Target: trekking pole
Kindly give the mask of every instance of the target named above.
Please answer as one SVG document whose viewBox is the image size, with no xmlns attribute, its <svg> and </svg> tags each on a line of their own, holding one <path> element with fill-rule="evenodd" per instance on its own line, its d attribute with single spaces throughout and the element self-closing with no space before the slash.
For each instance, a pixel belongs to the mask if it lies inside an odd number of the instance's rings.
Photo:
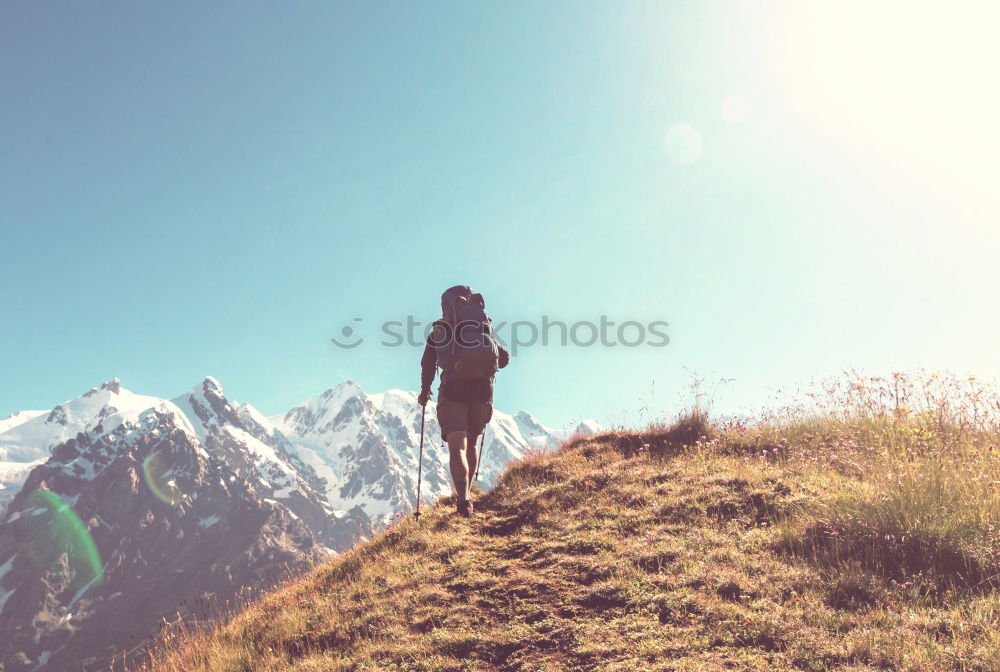
<svg viewBox="0 0 1000 672">
<path fill-rule="evenodd" d="M 421 423 L 420 442 L 418 468 L 418 483 L 416 509 L 414 516 L 418 521 L 421 514 L 420 510 L 421 492 L 422 468 L 422 461 L 424 437 L 424 424 L 425 420 L 426 406 L 422 406 Z"/>
<path fill-rule="evenodd" d="M 486 428 L 484 427 L 477 463 L 477 468 L 475 473 L 473 477 L 473 483 L 477 483 L 481 465 L 483 461 L 484 456 L 483 452 L 483 448 L 485 441 L 485 432 Z"/>
</svg>

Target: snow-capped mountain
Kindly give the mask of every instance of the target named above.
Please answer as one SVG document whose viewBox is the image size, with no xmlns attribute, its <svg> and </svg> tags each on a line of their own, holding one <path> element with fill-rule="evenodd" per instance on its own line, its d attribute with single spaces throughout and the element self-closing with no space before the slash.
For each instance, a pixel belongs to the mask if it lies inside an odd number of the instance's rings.
<svg viewBox="0 0 1000 672">
<path fill-rule="evenodd" d="M 48 412 L 46 411 L 21 411 L 12 414 L 0 420 L 0 434 L 1 434 L 17 426 Z"/>
<path fill-rule="evenodd" d="M 110 432 L 90 431 L 57 446 L 49 460 L 33 470 L 0 527 L 0 557 L 7 573 L 0 580 L 0 659 L 7 670 L 35 669 L 58 670 L 106 668 L 106 661 L 127 651 L 155 632 L 158 621 L 179 608 L 178 601 L 210 594 L 220 600 L 233 599 L 241 588 L 280 578 L 284 565 L 296 566 L 330 556 L 306 524 L 287 507 L 259 495 L 253 482 L 235 475 L 231 465 L 205 452 L 188 427 L 179 426 L 179 415 L 151 408 L 133 422 L 120 424 Z"/>
<path fill-rule="evenodd" d="M 414 504 L 421 410 L 414 393 L 395 390 L 370 396 L 350 380 L 303 402 L 281 416 L 266 417 L 249 404 L 229 401 L 217 380 L 208 377 L 186 393 L 169 400 L 131 393 L 116 379 L 47 411 L 23 411 L 0 421 L 0 515 L 0 670 L 106 669 L 106 661 L 136 648 L 156 631 L 158 623 L 207 593 L 220 600 L 231 599 L 241 588 L 268 583 L 290 566 L 301 566 L 350 547 L 392 513 L 409 511 Z M 522 412 L 513 416 L 497 411 L 486 433 L 481 483 L 491 484 L 505 463 L 531 448 L 552 446 L 561 436 Z M 432 402 L 426 410 L 423 493 L 427 500 L 451 492 L 446 460 Z"/>
<path fill-rule="evenodd" d="M 136 394 L 121 388 L 119 380 L 115 378 L 73 400 L 62 403 L 47 411 L 22 411 L 0 421 L 0 517 L 33 468 L 45 462 L 54 447 L 84 432 L 89 432 L 100 424 L 107 433 L 123 422 L 133 422 L 146 410 L 155 408 L 167 413 L 177 414 L 182 426 L 190 430 L 190 425 L 176 407 L 166 400 Z"/>
<path fill-rule="evenodd" d="M 357 383 L 349 380 L 299 404 L 283 415 L 270 418 L 277 434 L 287 439 L 298 456 L 326 481 L 327 501 L 337 509 L 361 508 L 375 521 L 397 512 L 408 512 L 415 504 L 421 418 L 421 410 L 415 393 L 398 390 L 368 396 Z M 521 456 L 527 449 L 553 446 L 561 437 L 560 433 L 540 424 L 524 411 L 513 416 L 496 410 L 485 432 L 483 451 L 485 458 L 480 469 L 480 484 L 485 487 L 492 485 L 506 463 Z M 423 496 L 429 500 L 452 493 L 447 450 L 444 446 L 436 416 L 436 404 L 432 401 L 427 404 L 424 435 Z"/>
<path fill-rule="evenodd" d="M 591 419 L 585 419 L 579 423 L 573 433 L 576 435 L 585 435 L 596 434 L 604 431 L 603 427 L 595 420 Z"/>
</svg>

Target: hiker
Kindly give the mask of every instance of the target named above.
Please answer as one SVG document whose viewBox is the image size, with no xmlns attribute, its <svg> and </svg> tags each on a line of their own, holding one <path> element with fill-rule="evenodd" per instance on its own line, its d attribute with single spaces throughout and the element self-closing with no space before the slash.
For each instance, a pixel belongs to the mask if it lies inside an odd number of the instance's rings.
<svg viewBox="0 0 1000 672">
<path fill-rule="evenodd" d="M 450 469 L 456 492 L 456 505 L 458 513 L 468 518 L 475 511 L 470 496 L 471 480 L 476 476 L 478 463 L 477 441 L 492 416 L 493 381 L 496 371 L 508 365 L 510 353 L 493 338 L 491 323 L 485 312 L 485 303 L 481 294 L 475 293 L 467 286 L 459 285 L 446 290 L 441 297 L 442 318 L 434 322 L 421 359 L 421 390 L 417 402 L 425 407 L 431 395 L 431 386 L 438 366 L 442 369 L 438 391 L 437 416 L 443 438 L 448 444 L 450 455 Z"/>
</svg>

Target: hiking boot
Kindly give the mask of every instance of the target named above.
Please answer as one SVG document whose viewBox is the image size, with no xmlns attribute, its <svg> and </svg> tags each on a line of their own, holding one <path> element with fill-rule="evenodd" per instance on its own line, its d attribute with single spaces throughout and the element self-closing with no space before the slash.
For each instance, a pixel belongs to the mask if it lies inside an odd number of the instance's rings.
<svg viewBox="0 0 1000 672">
<path fill-rule="evenodd" d="M 473 504 L 471 500 L 461 500 L 457 502 L 457 512 L 464 517 L 471 517 L 474 512 L 474 508 Z"/>
</svg>

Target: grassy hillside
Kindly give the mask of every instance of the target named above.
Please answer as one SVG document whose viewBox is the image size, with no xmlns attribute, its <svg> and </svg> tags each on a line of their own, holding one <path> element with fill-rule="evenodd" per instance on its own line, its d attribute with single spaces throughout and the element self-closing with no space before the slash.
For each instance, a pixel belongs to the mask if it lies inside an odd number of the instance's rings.
<svg viewBox="0 0 1000 672">
<path fill-rule="evenodd" d="M 1000 671 L 1000 468 L 996 401 L 956 381 L 896 379 L 853 381 L 827 389 L 821 401 L 752 422 L 709 423 L 697 411 L 671 425 L 572 440 L 553 455 L 537 454 L 510 468 L 470 521 L 454 516 L 446 502 L 430 509 L 419 522 L 409 517 L 384 534 L 252 604 L 216 628 L 179 626 L 160 643 L 148 668 L 159 671 L 318 670 L 692 670 L 925 670 Z"/>
</svg>

